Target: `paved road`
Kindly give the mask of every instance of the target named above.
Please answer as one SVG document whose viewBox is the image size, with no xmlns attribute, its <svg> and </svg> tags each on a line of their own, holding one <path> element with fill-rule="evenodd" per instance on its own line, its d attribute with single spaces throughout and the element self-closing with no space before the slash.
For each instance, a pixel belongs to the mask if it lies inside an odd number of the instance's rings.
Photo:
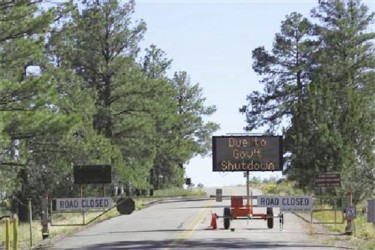
<svg viewBox="0 0 375 250">
<path fill-rule="evenodd" d="M 57 243 L 50 249 L 72 249 L 93 250 L 116 249 L 270 249 L 328 249 L 333 249 L 333 247 L 326 246 L 306 234 L 307 224 L 289 212 L 284 215 L 284 228 L 280 231 L 278 220 L 275 220 L 275 225 L 273 229 L 268 229 L 266 221 L 260 220 L 232 220 L 231 226 L 234 230 L 224 230 L 222 219 L 216 220 L 220 230 L 212 230 L 210 226 L 212 213 L 223 214 L 223 207 L 229 205 L 229 199 L 219 203 L 212 199 L 205 198 L 201 199 L 180 199 L 164 201 L 129 215 L 120 216 L 93 226 L 85 230 L 68 237 Z M 246 195 L 245 189 L 240 187 L 224 188 L 224 195 Z M 265 212 L 265 208 L 257 208 L 256 212 Z M 216 189 L 209 189 L 208 193 L 213 194 Z M 254 196 L 259 193 L 255 189 Z"/>
</svg>

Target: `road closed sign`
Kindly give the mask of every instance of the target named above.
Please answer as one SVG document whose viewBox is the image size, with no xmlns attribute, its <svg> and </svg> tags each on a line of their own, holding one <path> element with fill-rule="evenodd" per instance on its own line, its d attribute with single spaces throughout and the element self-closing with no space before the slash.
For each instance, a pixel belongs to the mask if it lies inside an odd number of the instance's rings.
<svg viewBox="0 0 375 250">
<path fill-rule="evenodd" d="M 313 200 L 311 196 L 258 196 L 257 199 L 257 205 L 260 207 L 278 207 L 283 211 L 311 211 L 312 209 L 313 204 Z"/>
<path fill-rule="evenodd" d="M 112 199 L 109 197 L 88 197 L 84 198 L 60 198 L 54 199 L 54 203 L 55 211 L 72 211 L 93 210 L 99 210 L 108 209 L 112 207 Z"/>
</svg>

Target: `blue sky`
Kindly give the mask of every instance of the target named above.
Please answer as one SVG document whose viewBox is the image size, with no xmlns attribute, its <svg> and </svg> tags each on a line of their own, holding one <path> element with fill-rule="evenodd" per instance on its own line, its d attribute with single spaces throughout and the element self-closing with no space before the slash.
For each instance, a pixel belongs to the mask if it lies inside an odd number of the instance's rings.
<svg viewBox="0 0 375 250">
<path fill-rule="evenodd" d="M 206 105 L 216 105 L 218 111 L 207 119 L 220 124 L 221 128 L 215 135 L 224 135 L 232 133 L 242 133 L 246 125 L 244 116 L 239 113 L 238 109 L 246 103 L 246 95 L 255 90 L 262 90 L 262 86 L 258 82 L 259 78 L 252 70 L 251 50 L 259 46 L 264 46 L 269 50 L 272 45 L 275 33 L 279 31 L 281 21 L 285 19 L 285 16 L 295 11 L 309 17 L 310 10 L 317 5 L 318 0 L 200 0 L 136 0 L 136 9 L 133 20 L 143 19 L 147 24 L 147 32 L 141 46 L 146 47 L 153 43 L 166 52 L 168 58 L 173 59 L 171 74 L 175 71 L 185 71 L 190 75 L 192 83 L 199 83 L 207 100 Z M 192 182 L 196 184 L 201 183 L 207 186 L 216 186 L 245 184 L 245 179 L 242 172 L 228 173 L 212 172 L 212 161 L 210 156 L 203 158 L 199 156 L 192 159 L 186 167 L 186 176 L 192 178 Z M 272 176 L 281 177 L 281 172 L 267 173 L 254 172 L 250 175 L 265 178 Z M 375 0 L 363 1 L 375 12 Z"/>
</svg>

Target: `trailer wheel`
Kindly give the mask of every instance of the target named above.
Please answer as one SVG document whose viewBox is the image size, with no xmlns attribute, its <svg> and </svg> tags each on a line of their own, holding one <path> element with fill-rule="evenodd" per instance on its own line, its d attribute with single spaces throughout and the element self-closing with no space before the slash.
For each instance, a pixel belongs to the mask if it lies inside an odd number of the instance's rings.
<svg viewBox="0 0 375 250">
<path fill-rule="evenodd" d="M 224 228 L 227 229 L 230 227 L 230 219 L 231 215 L 230 213 L 230 209 L 229 207 L 225 207 L 224 210 Z"/>
<path fill-rule="evenodd" d="M 267 207 L 267 216 L 272 216 L 272 218 L 267 218 L 267 227 L 270 229 L 272 229 L 274 224 L 273 212 L 273 208 L 271 207 Z"/>
</svg>

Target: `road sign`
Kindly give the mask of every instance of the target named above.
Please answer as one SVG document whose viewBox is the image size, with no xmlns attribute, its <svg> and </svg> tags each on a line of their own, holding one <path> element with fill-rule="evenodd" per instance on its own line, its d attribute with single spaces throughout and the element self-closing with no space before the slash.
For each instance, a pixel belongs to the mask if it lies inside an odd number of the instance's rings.
<svg viewBox="0 0 375 250">
<path fill-rule="evenodd" d="M 223 198 L 223 190 L 221 189 L 216 189 L 216 202 L 222 202 Z"/>
<path fill-rule="evenodd" d="M 340 173 L 332 172 L 328 172 L 326 173 L 320 174 L 316 179 L 316 187 L 339 187 L 341 184 L 341 180 Z"/>
<path fill-rule="evenodd" d="M 133 199 L 131 198 L 126 198 L 122 197 L 117 200 L 117 204 L 116 206 L 117 210 L 120 214 L 127 215 L 132 213 L 135 209 L 135 203 Z"/>
<path fill-rule="evenodd" d="M 355 207 L 351 207 L 353 206 L 350 207 L 346 207 L 345 210 L 345 215 L 346 219 L 354 219 L 356 216 L 356 211 Z"/>
<path fill-rule="evenodd" d="M 279 207 L 283 211 L 310 211 L 312 210 L 313 202 L 313 198 L 310 196 L 258 196 L 257 199 L 257 206 L 260 207 Z"/>
<path fill-rule="evenodd" d="M 192 178 L 185 178 L 185 184 L 189 186 L 192 184 L 191 179 Z"/>
<path fill-rule="evenodd" d="M 282 171 L 282 136 L 212 136 L 213 167 L 213 171 L 231 172 L 232 171 Z"/>
<path fill-rule="evenodd" d="M 55 211 L 72 211 L 93 210 L 99 210 L 108 209 L 112 207 L 112 199 L 109 197 L 87 197 L 85 198 L 58 198 L 53 200 L 53 208 L 55 208 Z"/>
<path fill-rule="evenodd" d="M 370 199 L 372 200 L 367 200 L 367 221 L 370 222 L 374 223 L 374 227 L 375 225 L 375 199 Z"/>
</svg>

